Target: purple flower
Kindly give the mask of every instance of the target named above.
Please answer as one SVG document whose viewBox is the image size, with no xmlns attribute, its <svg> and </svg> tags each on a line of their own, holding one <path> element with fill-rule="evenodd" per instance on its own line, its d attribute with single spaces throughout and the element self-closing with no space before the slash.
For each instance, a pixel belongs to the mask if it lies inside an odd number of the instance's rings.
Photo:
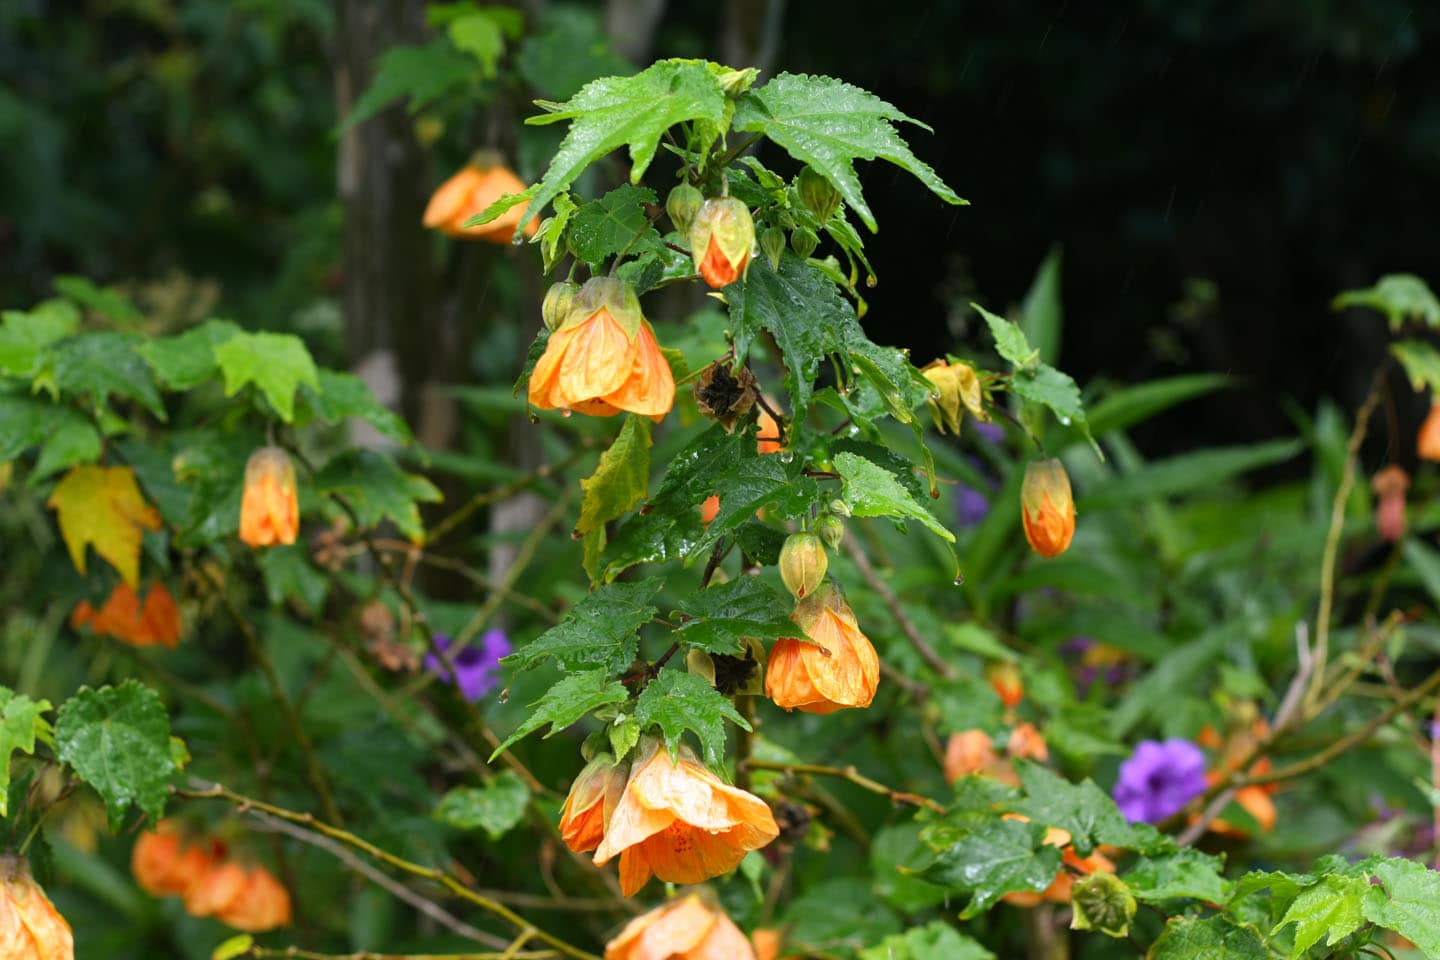
<svg viewBox="0 0 1440 960">
<path fill-rule="evenodd" d="M 1204 793 L 1207 787 L 1205 772 L 1206 762 L 1204 754 L 1195 744 L 1183 739 L 1174 738 L 1163 742 L 1148 740 L 1139 743 L 1130 757 L 1121 765 L 1113 796 L 1121 812 L 1129 821 L 1160 822 L 1183 809 L 1190 801 Z"/>
<path fill-rule="evenodd" d="M 512 652 L 512 646 L 503 630 L 495 628 L 486 632 L 480 639 L 478 645 L 468 645 L 451 655 L 450 651 L 453 641 L 443 633 L 435 636 L 435 646 L 453 662 L 454 678 L 434 654 L 426 655 L 423 662 L 426 669 L 438 672 L 443 682 L 455 682 L 462 696 L 473 702 L 479 701 L 499 684 L 501 679 L 499 660 Z"/>
<path fill-rule="evenodd" d="M 962 484 L 957 486 L 955 496 L 955 506 L 958 525 L 962 528 L 972 527 L 982 522 L 989 513 L 990 505 L 989 497 L 980 490 Z"/>
<path fill-rule="evenodd" d="M 998 424 L 980 421 L 975 422 L 975 429 L 980 438 L 986 442 L 993 445 L 1001 442 L 1004 438 L 1004 429 Z"/>
</svg>

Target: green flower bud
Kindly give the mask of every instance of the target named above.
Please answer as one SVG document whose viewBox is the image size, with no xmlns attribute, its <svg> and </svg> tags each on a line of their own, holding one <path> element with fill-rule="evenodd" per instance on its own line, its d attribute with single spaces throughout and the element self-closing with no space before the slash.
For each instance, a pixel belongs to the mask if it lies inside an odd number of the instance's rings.
<svg viewBox="0 0 1440 960">
<path fill-rule="evenodd" d="M 837 550 L 844 537 L 845 529 L 843 521 L 838 517 L 832 514 L 826 513 L 816 520 L 816 532 L 824 544 L 831 550 Z"/>
<path fill-rule="evenodd" d="M 827 508 L 828 512 L 843 518 L 847 518 L 851 516 L 851 509 L 843 499 L 835 498 L 829 504 Z"/>
<path fill-rule="evenodd" d="M 568 280 L 555 283 L 547 290 L 542 305 L 542 317 L 547 329 L 553 332 L 558 328 L 568 314 L 576 295 L 581 290 L 579 285 Z"/>
<path fill-rule="evenodd" d="M 798 227 L 791 233 L 791 246 L 801 258 L 808 258 L 815 250 L 818 245 L 818 237 L 813 231 L 804 227 Z"/>
<path fill-rule="evenodd" d="M 822 225 L 826 223 L 839 207 L 841 196 L 830 181 L 807 165 L 798 176 L 797 188 L 802 201 L 808 209 L 812 211 Z"/>
<path fill-rule="evenodd" d="M 777 226 L 771 226 L 763 232 L 760 242 L 761 247 L 773 269 L 778 270 L 781 256 L 786 244 L 786 239 L 784 230 Z"/>
<path fill-rule="evenodd" d="M 687 236 L 695 216 L 704 202 L 704 195 L 696 188 L 684 182 L 673 188 L 666 200 L 666 210 L 676 230 L 683 236 Z"/>
<path fill-rule="evenodd" d="M 756 238 L 752 217 L 744 203 L 734 197 L 719 197 L 706 200 L 695 217 L 688 234 L 693 262 L 710 287 L 720 289 L 744 277 L 747 272 Z"/>
<path fill-rule="evenodd" d="M 828 558 L 820 537 L 812 533 L 797 533 L 788 537 L 781 549 L 778 565 L 782 581 L 793 596 L 802 600 L 816 591 L 823 581 L 828 567 Z"/>
<path fill-rule="evenodd" d="M 576 292 L 564 319 L 559 323 L 562 327 L 585 321 L 602 309 L 608 310 L 611 316 L 625 331 L 628 337 L 633 341 L 644 318 L 636 295 L 632 287 L 621 279 L 604 276 L 598 276 L 590 279 Z"/>
</svg>

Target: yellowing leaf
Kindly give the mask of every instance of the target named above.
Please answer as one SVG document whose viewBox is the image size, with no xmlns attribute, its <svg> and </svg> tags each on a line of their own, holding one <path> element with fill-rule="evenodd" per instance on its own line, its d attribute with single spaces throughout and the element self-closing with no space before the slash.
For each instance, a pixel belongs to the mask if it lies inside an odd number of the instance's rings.
<svg viewBox="0 0 1440 960">
<path fill-rule="evenodd" d="M 156 530 L 161 526 L 160 514 L 143 499 L 131 468 L 82 465 L 71 469 L 57 485 L 48 502 L 49 507 L 57 511 L 60 530 L 75 566 L 80 573 L 86 573 L 86 545 L 92 545 L 98 554 L 112 564 L 129 586 L 137 586 L 142 529 Z"/>
</svg>

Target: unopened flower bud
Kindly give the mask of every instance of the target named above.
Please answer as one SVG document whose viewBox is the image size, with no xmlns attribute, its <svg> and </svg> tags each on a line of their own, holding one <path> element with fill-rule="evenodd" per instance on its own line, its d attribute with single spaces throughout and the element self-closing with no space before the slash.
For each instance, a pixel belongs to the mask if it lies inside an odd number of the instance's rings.
<svg viewBox="0 0 1440 960">
<path fill-rule="evenodd" d="M 843 521 L 838 517 L 830 513 L 826 513 L 817 519 L 815 527 L 816 533 L 824 544 L 831 550 L 837 550 L 844 537 L 845 529 Z"/>
<path fill-rule="evenodd" d="M 579 285 L 568 280 L 555 283 L 547 290 L 542 305 L 542 318 L 547 329 L 553 332 L 558 328 L 568 314 L 576 295 L 580 289 Z"/>
<path fill-rule="evenodd" d="M 1376 525 L 1382 539 L 1392 543 L 1402 539 L 1406 526 L 1406 493 L 1410 483 L 1408 475 L 1401 467 L 1391 465 L 1378 472 L 1372 479 L 1372 488 L 1378 499 L 1376 510 Z"/>
<path fill-rule="evenodd" d="M 697 270 L 712 288 L 722 288 L 742 278 L 747 271 L 756 240 L 754 226 L 749 210 L 741 200 L 730 197 L 705 199 L 690 227 L 689 238 L 692 257 Z"/>
<path fill-rule="evenodd" d="M 677 231 L 683 236 L 688 235 L 692 222 L 706 199 L 697 188 L 685 183 L 681 183 L 672 189 L 666 201 L 666 210 Z"/>
<path fill-rule="evenodd" d="M 780 261 L 786 242 L 785 232 L 781 227 L 771 226 L 765 230 L 761 237 L 760 244 L 773 269 L 778 270 Z"/>
<path fill-rule="evenodd" d="M 292 545 L 297 538 L 299 526 L 299 512 L 295 469 L 284 449 L 272 445 L 256 449 L 247 462 L 240 512 L 239 537 L 247 546 L 260 547 L 275 544 Z"/>
<path fill-rule="evenodd" d="M 778 564 L 782 580 L 789 591 L 798 599 L 802 599 L 814 593 L 823 581 L 828 565 L 828 559 L 821 538 L 812 533 L 797 533 L 788 537 L 781 549 Z"/>
<path fill-rule="evenodd" d="M 986 680 L 1007 708 L 1014 708 L 1024 697 L 1024 685 L 1018 669 L 1013 663 L 1002 661 L 990 663 L 985 669 Z"/>
<path fill-rule="evenodd" d="M 1031 462 L 1027 468 L 1021 491 L 1023 528 L 1028 542 L 1035 552 L 1045 557 L 1056 557 L 1069 547 L 1075 529 L 1075 512 L 1072 493 L 1067 473 L 1059 459 L 1050 458 Z"/>
<path fill-rule="evenodd" d="M 821 224 L 826 223 L 837 210 L 842 198 L 830 181 L 807 165 L 798 176 L 797 187 L 802 201 L 814 214 Z"/>
<path fill-rule="evenodd" d="M 811 230 L 805 227 L 797 227 L 791 234 L 791 246 L 799 257 L 808 258 L 813 254 L 819 242 L 816 234 Z"/>
<path fill-rule="evenodd" d="M 828 512 L 840 517 L 847 518 L 851 516 L 851 510 L 848 504 L 842 498 L 835 498 L 829 504 L 827 508 Z"/>
<path fill-rule="evenodd" d="M 630 764 L 623 761 L 617 762 L 614 756 L 607 752 L 599 752 L 582 770 L 573 783 L 561 812 L 559 827 L 562 840 L 576 853 L 584 853 L 595 849 L 603 839 L 605 828 L 628 778 Z"/>
</svg>

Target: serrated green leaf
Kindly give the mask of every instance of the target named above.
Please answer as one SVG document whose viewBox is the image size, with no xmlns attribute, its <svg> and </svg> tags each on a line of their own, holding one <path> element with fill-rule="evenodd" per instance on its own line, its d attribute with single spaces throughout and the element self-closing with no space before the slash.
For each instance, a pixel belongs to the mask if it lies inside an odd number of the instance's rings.
<svg viewBox="0 0 1440 960">
<path fill-rule="evenodd" d="M 303 423 L 309 414 L 326 423 L 337 423 L 349 418 L 361 419 L 387 437 L 403 445 L 411 442 L 412 435 L 408 426 L 401 416 L 379 403 L 366 382 L 353 374 L 321 368 L 317 370 L 318 382 L 316 386 L 302 384 L 300 388 L 297 421 Z"/>
<path fill-rule="evenodd" d="M 953 543 L 956 537 L 948 530 L 885 469 L 856 454 L 845 452 L 835 456 L 832 461 L 843 482 L 843 497 L 855 517 L 889 517 L 917 519 L 927 528 L 947 542 Z"/>
<path fill-rule="evenodd" d="M 43 714 L 53 708 L 47 699 L 33 700 L 0 685 L 0 818 L 8 816 L 7 804 L 10 781 L 10 766 L 13 753 L 17 750 L 24 754 L 33 755 L 37 741 L 48 743 L 52 741 L 53 730 Z"/>
<path fill-rule="evenodd" d="M 1258 933 L 1253 928 L 1237 925 L 1222 915 L 1205 919 L 1179 918 L 1171 919 L 1158 939 L 1147 954 L 1147 960 L 1268 960 L 1270 955 Z"/>
<path fill-rule="evenodd" d="M 287 423 L 293 421 L 295 394 L 302 383 L 319 390 L 318 371 L 302 339 L 290 334 L 240 332 L 213 348 L 213 354 L 223 376 L 226 396 L 234 396 L 242 387 L 253 383 L 265 397 L 278 415 Z"/>
<path fill-rule="evenodd" d="M 219 369 L 213 349 L 242 332 L 238 326 L 226 320 L 211 319 L 178 335 L 153 339 L 142 344 L 138 350 L 162 385 L 172 390 L 190 390 L 216 375 Z"/>
<path fill-rule="evenodd" d="M 530 704 L 524 721 L 512 734 L 495 749 L 490 758 L 492 762 L 509 747 L 531 733 L 548 724 L 552 729 L 544 736 L 549 737 L 566 729 L 594 710 L 604 705 L 624 702 L 630 696 L 625 687 L 617 681 L 607 679 L 608 671 L 604 668 L 575 671 L 554 684 L 537 700 Z M 505 658 L 505 662 L 510 662 L 512 658 Z"/>
<path fill-rule="evenodd" d="M 75 770 L 78 777 L 93 787 L 105 802 L 111 832 L 118 831 L 130 806 L 135 805 L 153 821 L 163 814 L 170 778 L 176 771 L 170 743 L 169 717 L 157 693 L 137 681 L 129 680 L 121 684 L 94 689 L 85 686 L 60 707 L 55 726 L 56 755 Z"/>
<path fill-rule="evenodd" d="M 1423 863 L 1401 858 L 1380 861 L 1374 866 L 1373 875 L 1381 881 L 1383 888 L 1371 887 L 1366 891 L 1363 907 L 1363 918 L 1380 926 L 1393 930 L 1410 941 L 1427 956 L 1440 956 L 1440 874 L 1427 868 Z"/>
<path fill-rule="evenodd" d="M 440 800 L 434 812 L 435 819 L 461 830 L 483 829 L 492 841 L 500 839 L 523 819 L 531 791 L 515 772 L 507 770 L 502 772 L 481 788 L 458 788 L 448 791 Z"/>
<path fill-rule="evenodd" d="M 994 960 L 995 955 L 978 942 L 960 933 L 952 927 L 940 921 L 933 921 L 925 925 L 910 928 L 903 934 L 889 936 L 879 943 L 861 950 L 858 955 L 860 960 Z"/>
<path fill-rule="evenodd" d="M 678 669 L 662 669 L 640 694 L 633 714 L 642 731 L 653 726 L 660 729 L 668 749 L 674 757 L 686 729 L 693 732 L 701 745 L 705 762 L 712 767 L 718 767 L 722 762 L 726 739 L 724 721 L 729 720 L 748 731 L 751 727 L 736 710 L 730 699 L 721 694 L 704 678 Z"/>
<path fill-rule="evenodd" d="M 439 38 L 426 45 L 408 45 L 391 47 L 381 57 L 370 85 L 357 100 L 338 128 L 341 133 L 374 116 L 402 97 L 408 98 L 407 108 L 412 114 L 447 92 L 470 86 L 478 71 L 475 61 L 459 51 L 447 39 Z"/>
<path fill-rule="evenodd" d="M 657 577 L 634 582 L 606 584 L 598 587 L 571 609 L 563 621 L 504 659 L 504 663 L 523 669 L 532 667 L 552 657 L 566 670 L 583 669 L 599 665 L 606 674 L 613 674 L 628 667 L 634 659 L 638 643 L 636 632 L 654 617 L 656 609 L 650 602 L 663 584 Z"/>
<path fill-rule="evenodd" d="M 1088 855 L 1095 845 L 1105 844 L 1152 854 L 1175 848 L 1173 842 L 1143 825 L 1137 827 L 1126 820 L 1108 794 L 1088 778 L 1079 784 L 1072 784 L 1039 764 L 1023 760 L 1015 764 L 1027 797 L 1014 806 L 1015 812 L 1024 814 L 1042 826 L 1061 828 L 1070 833 L 1076 851 L 1083 856 Z"/>
<path fill-rule="evenodd" d="M 728 435 L 718 423 L 700 435 L 672 458 L 658 492 L 649 500 L 647 512 L 629 517 L 617 530 L 606 552 L 605 578 L 612 579 L 633 564 L 683 557 L 690 561 L 710 550 L 719 538 L 749 520 L 763 507 L 775 521 L 806 515 L 821 495 L 817 481 L 802 474 L 803 465 L 798 458 L 787 464 L 779 455 L 758 455 L 753 429 L 744 429 Z M 708 527 L 702 526 L 697 508 L 711 493 L 719 497 L 720 509 Z"/>
<path fill-rule="evenodd" d="M 1421 341 L 1406 340 L 1391 343 L 1389 348 L 1392 354 L 1400 361 L 1413 388 L 1417 393 L 1429 388 L 1436 397 L 1440 397 L 1440 353 L 1431 345 Z"/>
<path fill-rule="evenodd" d="M 1039 363 L 1039 351 L 1031 346 L 1021 327 L 1013 322 L 989 311 L 973 301 L 970 305 L 979 313 L 986 322 L 994 339 L 997 353 L 1017 370 L 1033 368 Z"/>
<path fill-rule="evenodd" d="M 58 432 L 77 429 L 89 424 L 88 419 L 72 406 L 26 395 L 0 395 L 0 463 L 13 460 L 29 449 L 43 443 Z"/>
<path fill-rule="evenodd" d="M 109 331 L 81 334 L 55 344 L 51 349 L 51 359 L 54 381 L 64 396 L 90 395 L 101 403 L 113 395 L 137 401 L 159 419 L 165 419 L 164 406 L 148 365 L 137 351 L 143 341 L 138 335 Z"/>
<path fill-rule="evenodd" d="M 638 182 L 651 162 L 664 132 L 674 124 L 698 120 L 721 124 L 728 102 L 717 79 L 702 61 L 663 60 L 630 77 L 603 77 L 589 82 L 565 103 L 536 101 L 547 113 L 526 119 L 527 124 L 536 125 L 568 120 L 572 121 L 517 229 L 539 214 L 553 198 L 566 189 L 591 164 L 624 145 L 629 148 L 632 184 Z"/>
<path fill-rule="evenodd" d="M 782 531 L 755 520 L 747 520 L 734 529 L 735 542 L 749 559 L 762 566 L 773 566 L 778 563 L 779 554 L 787 535 Z"/>
<path fill-rule="evenodd" d="M 645 205 L 656 203 L 656 194 L 648 188 L 625 184 L 606 193 L 601 199 L 585 203 L 574 213 L 569 225 L 569 244 L 576 256 L 587 263 L 597 265 L 606 259 L 627 250 L 633 254 L 647 245 L 653 248 L 660 245 L 659 233 L 650 224 Z"/>
<path fill-rule="evenodd" d="M 68 420 L 48 435 L 41 448 L 31 480 L 38 481 L 70 466 L 81 463 L 92 463 L 99 459 L 102 449 L 102 438 L 91 422 L 80 420 Z"/>
<path fill-rule="evenodd" d="M 1384 276 L 1371 288 L 1346 291 L 1336 296 L 1331 307 L 1336 310 L 1351 307 L 1368 307 L 1386 315 L 1393 330 L 1402 326 L 1406 319 L 1412 318 L 1420 320 L 1430 327 L 1440 326 L 1440 302 L 1422 279 L 1410 274 L 1393 274 Z"/>
<path fill-rule="evenodd" d="M 1323 937 L 1332 946 L 1359 928 L 1365 921 L 1362 908 L 1372 886 L 1366 878 L 1329 875 L 1321 878 L 1319 882 L 1301 891 L 1291 903 L 1284 916 L 1271 932 L 1272 936 L 1287 924 L 1295 923 L 1293 957 L 1298 957 Z M 1436 920 L 1440 920 L 1440 911 L 1431 915 Z"/>
<path fill-rule="evenodd" d="M 607 726 L 607 735 L 610 742 L 612 753 L 614 757 L 623 759 L 638 742 L 641 732 L 641 726 L 635 718 L 630 716 L 621 715 L 616 717 L 614 722 Z"/>
<path fill-rule="evenodd" d="M 725 288 L 734 329 L 736 358 L 745 358 L 754 340 L 764 331 L 769 331 L 782 352 L 785 366 L 784 382 L 791 401 L 793 421 L 802 422 L 810 403 L 814 381 L 823 360 L 838 353 L 847 369 L 850 364 L 849 343 L 857 338 L 864 339 L 853 309 L 829 280 L 813 266 L 789 252 L 784 253 L 779 272 L 770 269 L 768 262 L 752 264 L 745 280 Z"/>
<path fill-rule="evenodd" d="M 46 347 L 74 334 L 78 328 L 79 314 L 72 304 L 61 300 L 44 301 L 28 312 L 8 310 L 3 312 L 3 323 L 0 327 L 0 373 L 23 377 L 33 376 L 37 371 L 41 355 Z"/>
<path fill-rule="evenodd" d="M 734 655 L 742 652 L 742 642 L 746 637 L 767 641 L 797 635 L 798 629 L 787 615 L 794 603 L 757 577 L 745 576 L 732 581 L 714 585 L 698 591 L 681 601 L 676 615 L 682 614 L 688 618 L 674 634 L 674 640 L 682 645 L 712 653 Z"/>
<path fill-rule="evenodd" d="M 1060 865 L 1060 848 L 1041 843 L 1045 829 L 1037 824 L 995 818 L 986 820 L 939 853 L 934 863 L 919 873 L 922 878 L 953 890 L 971 893 L 973 897 L 961 913 L 961 919 L 968 919 L 988 909 L 1008 893 L 1021 891 L 1042 892 L 1050 886 Z"/>
<path fill-rule="evenodd" d="M 320 494 L 342 497 L 355 512 L 358 522 L 365 528 L 375 527 L 388 518 L 408 540 L 423 541 L 424 533 L 418 506 L 419 502 L 438 502 L 443 499 L 441 492 L 427 478 L 404 471 L 388 455 L 372 450 L 350 449 L 332 458 L 315 477 L 315 487 Z"/>
<path fill-rule="evenodd" d="M 1192 898 L 1213 903 L 1224 903 L 1228 896 L 1228 884 L 1221 875 L 1223 860 L 1190 848 L 1183 848 L 1173 853 L 1161 856 L 1141 858 L 1124 877 L 1137 899 L 1151 902 L 1179 898 Z"/>
<path fill-rule="evenodd" d="M 629 415 L 613 443 L 601 456 L 594 474 L 579 481 L 583 494 L 580 515 L 574 530 L 582 536 L 621 516 L 646 497 L 648 488 L 651 436 L 650 421 L 644 417 Z"/>
<path fill-rule="evenodd" d="M 143 314 L 126 297 L 113 287 L 99 287 L 87 277 L 74 275 L 63 275 L 55 278 L 54 285 L 57 292 L 79 306 L 102 316 L 118 326 L 132 328 L 143 322 Z"/>
<path fill-rule="evenodd" d="M 907 122 L 931 129 L 868 91 L 829 77 L 782 73 L 763 85 L 747 92 L 737 100 L 732 128 L 740 132 L 760 132 L 827 179 L 873 232 L 878 226 L 863 196 L 853 161 L 884 159 L 911 173 L 940 198 L 953 205 L 966 203 L 927 165 L 915 157 L 892 123 Z"/>
</svg>

